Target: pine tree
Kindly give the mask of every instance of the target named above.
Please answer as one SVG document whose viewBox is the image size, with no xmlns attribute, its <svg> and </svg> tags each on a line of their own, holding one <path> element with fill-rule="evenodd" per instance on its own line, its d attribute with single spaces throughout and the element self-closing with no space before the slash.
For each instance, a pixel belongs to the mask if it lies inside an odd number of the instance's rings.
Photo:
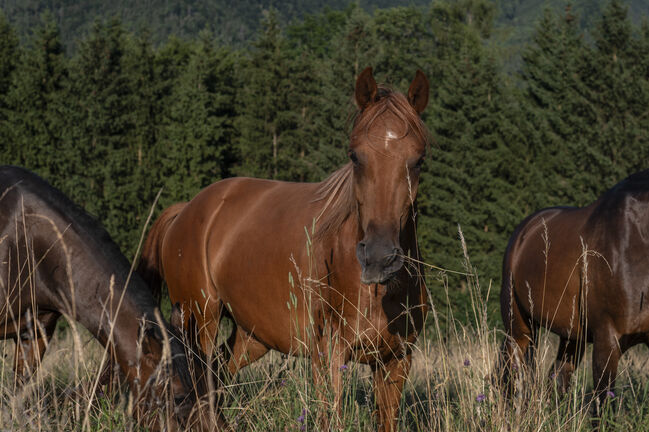
<svg viewBox="0 0 649 432">
<path fill-rule="evenodd" d="M 372 29 L 372 17 L 356 5 L 350 5 L 347 11 L 346 21 L 340 25 L 340 31 L 330 36 L 329 57 L 318 60 L 314 65 L 320 88 L 314 102 L 317 116 L 314 120 L 315 132 L 311 139 L 316 140 L 317 150 L 314 154 L 314 160 L 323 171 L 323 177 L 348 161 L 347 154 L 353 114 L 356 110 L 353 96 L 356 79 L 364 68 L 370 66 L 374 67 L 378 49 L 375 35 Z M 377 78 L 380 83 L 383 78 L 380 69 Z"/>
<path fill-rule="evenodd" d="M 24 52 L 18 64 L 19 73 L 14 74 L 10 89 L 7 96 L 8 114 L 7 121 L 11 126 L 13 137 L 9 143 L 13 163 L 26 167 L 53 181 L 58 186 L 63 186 L 61 181 L 68 171 L 67 160 L 63 147 L 62 136 L 66 126 L 64 115 L 65 93 L 68 77 L 68 67 L 61 42 L 59 30 L 50 14 L 45 15 L 41 26 L 36 30 L 28 48 Z"/>
<path fill-rule="evenodd" d="M 164 173 L 165 197 L 173 202 L 191 199 L 201 188 L 229 175 L 233 157 L 232 141 L 234 132 L 233 125 L 235 114 L 236 77 L 237 55 L 228 49 L 215 46 L 212 36 L 208 33 L 203 33 L 199 41 L 195 43 L 187 65 L 179 76 L 173 90 L 166 125 L 163 131 L 160 168 Z"/>
<path fill-rule="evenodd" d="M 524 52 L 522 77 L 525 84 L 523 106 L 531 145 L 530 150 L 545 181 L 539 185 L 545 192 L 538 206 L 582 204 L 595 198 L 589 185 L 596 183 L 596 175 L 589 162 L 600 159 L 599 147 L 591 145 L 590 139 L 585 132 L 592 129 L 595 118 L 594 106 L 591 102 L 592 96 L 582 77 L 593 72 L 586 60 L 590 55 L 590 49 L 583 40 L 583 36 L 577 25 L 577 20 L 568 7 L 564 16 L 556 16 L 547 10 L 538 25 L 532 44 Z"/>
<path fill-rule="evenodd" d="M 148 196 L 143 200 L 137 183 L 138 159 L 138 141 L 134 140 L 137 117 L 137 99 L 134 87 L 138 83 L 125 66 L 125 52 L 127 48 L 127 37 L 118 21 L 113 20 L 105 24 L 96 21 L 92 34 L 82 42 L 71 72 L 70 96 L 77 104 L 72 115 L 66 138 L 74 151 L 74 168 L 71 173 L 71 194 L 92 214 L 96 215 L 125 251 L 132 252 L 139 236 L 140 222 L 150 204 Z"/>
<path fill-rule="evenodd" d="M 590 130 L 591 145 L 596 145 L 600 150 L 597 159 L 592 161 L 591 168 L 598 173 L 600 184 L 593 183 L 593 194 L 600 194 L 603 185 L 611 186 L 635 171 L 646 168 L 649 157 L 649 145 L 646 128 L 646 114 L 649 101 L 648 84 L 645 71 L 638 63 L 638 49 L 640 45 L 635 40 L 631 24 L 627 16 L 627 9 L 620 0 L 612 0 L 606 7 L 600 20 L 593 33 L 596 49 L 593 55 L 589 57 L 590 73 L 584 76 L 584 80 L 591 91 L 593 104 L 596 108 L 596 120 Z"/>
<path fill-rule="evenodd" d="M 407 88 L 414 75 L 414 71 L 418 69 L 430 74 L 430 62 L 433 49 L 433 40 L 430 29 L 423 10 L 415 7 L 400 7 L 387 9 L 377 10 L 373 19 L 372 32 L 375 36 L 378 54 L 374 59 L 374 65 L 377 70 L 382 81 L 390 85 L 400 88 Z"/>
<path fill-rule="evenodd" d="M 266 178 L 292 180 L 308 180 L 314 178 L 312 166 L 308 163 L 308 156 L 312 151 L 312 144 L 308 139 L 310 135 L 309 112 L 313 93 L 311 89 L 313 73 L 309 59 L 299 56 L 289 50 L 278 21 L 276 12 L 271 11 L 264 20 L 262 33 L 254 44 L 249 58 L 243 62 L 241 90 L 238 100 L 241 112 L 236 122 L 236 126 L 240 133 L 238 140 L 238 149 L 240 156 L 240 166 L 236 169 L 237 174 Z"/>
<path fill-rule="evenodd" d="M 427 262 L 450 270 L 461 270 L 464 258 L 458 237 L 458 225 L 462 229 L 471 262 L 485 287 L 493 279 L 498 287 L 502 256 L 511 232 L 530 206 L 531 197 L 524 192 L 534 175 L 528 154 L 528 144 L 521 132 L 515 102 L 503 83 L 502 71 L 493 53 L 486 48 L 482 35 L 486 32 L 483 20 L 467 20 L 468 14 L 490 16 L 480 8 L 483 3 L 476 2 L 477 11 L 472 12 L 466 4 L 439 4 L 431 10 L 432 31 L 435 35 L 434 58 L 429 60 L 435 88 L 425 118 L 431 132 L 433 140 L 422 174 L 418 203 L 420 247 Z M 460 317 L 471 310 L 462 288 L 449 291 L 448 295 L 452 306 Z M 433 301 L 444 304 L 448 299 L 437 290 L 433 290 Z M 450 274 L 449 283 L 453 288 L 462 285 L 462 280 Z M 496 304 L 490 304 L 491 313 L 497 310 Z"/>
<path fill-rule="evenodd" d="M 4 143 L 0 148 L 0 163 L 16 163 L 14 138 L 13 135 L 13 130 L 7 119 L 9 112 L 7 97 L 10 87 L 16 65 L 20 55 L 17 36 L 5 17 L 4 13 L 0 10 L 0 141 Z"/>
</svg>

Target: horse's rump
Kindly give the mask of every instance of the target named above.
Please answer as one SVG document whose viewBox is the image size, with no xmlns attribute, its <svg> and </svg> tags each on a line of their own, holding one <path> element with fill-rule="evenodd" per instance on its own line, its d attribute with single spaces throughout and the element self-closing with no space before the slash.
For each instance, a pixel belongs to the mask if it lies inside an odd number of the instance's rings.
<svg viewBox="0 0 649 432">
<path fill-rule="evenodd" d="M 149 287 L 158 305 L 161 299 L 162 283 L 164 278 L 161 260 L 161 249 L 165 234 L 168 230 L 169 226 L 186 205 L 187 203 L 181 202 L 173 205 L 164 210 L 158 219 L 154 222 L 143 246 L 140 261 L 138 265 L 138 272 L 142 277 Z"/>
</svg>

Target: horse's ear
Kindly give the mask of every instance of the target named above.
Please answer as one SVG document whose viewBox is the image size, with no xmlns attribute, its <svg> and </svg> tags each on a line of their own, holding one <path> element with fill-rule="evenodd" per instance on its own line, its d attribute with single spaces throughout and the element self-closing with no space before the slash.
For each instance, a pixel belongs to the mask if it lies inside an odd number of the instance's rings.
<svg viewBox="0 0 649 432">
<path fill-rule="evenodd" d="M 172 306 L 170 318 L 170 324 L 172 328 L 178 331 L 182 331 L 183 327 L 183 317 L 182 310 L 178 302 Z"/>
<path fill-rule="evenodd" d="M 375 100 L 377 93 L 377 85 L 372 73 L 372 67 L 366 67 L 357 78 L 355 90 L 355 98 L 358 108 L 362 110 L 366 108 L 369 104 Z"/>
<path fill-rule="evenodd" d="M 413 106 L 417 113 L 421 114 L 427 106 L 429 97 L 429 81 L 421 70 L 417 70 L 416 74 L 408 90 L 408 99 L 411 105 Z"/>
</svg>

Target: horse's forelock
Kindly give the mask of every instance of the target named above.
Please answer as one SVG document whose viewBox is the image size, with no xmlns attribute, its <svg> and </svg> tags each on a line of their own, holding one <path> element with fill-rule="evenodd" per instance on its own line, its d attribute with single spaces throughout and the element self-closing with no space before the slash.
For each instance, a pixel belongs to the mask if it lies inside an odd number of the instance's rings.
<svg viewBox="0 0 649 432">
<path fill-rule="evenodd" d="M 425 143 L 427 148 L 430 142 L 430 136 L 426 127 L 418 113 L 403 94 L 392 90 L 384 86 L 380 86 L 379 88 L 377 101 L 369 105 L 364 110 L 358 110 L 354 118 L 352 133 L 352 137 L 367 135 L 368 130 L 376 120 L 384 113 L 389 112 L 393 114 L 404 123 L 406 131 L 404 136 L 412 132 L 417 140 Z"/>
</svg>

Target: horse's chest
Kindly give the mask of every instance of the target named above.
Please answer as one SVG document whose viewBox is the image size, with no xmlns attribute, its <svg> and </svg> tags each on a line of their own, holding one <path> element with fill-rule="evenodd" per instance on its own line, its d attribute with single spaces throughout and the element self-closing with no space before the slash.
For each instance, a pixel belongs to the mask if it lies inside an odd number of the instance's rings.
<svg viewBox="0 0 649 432">
<path fill-rule="evenodd" d="M 416 322 L 421 322 L 421 319 L 412 319 L 412 312 L 421 315 L 419 310 L 408 310 L 404 307 L 405 302 L 400 302 L 391 296 L 387 294 L 384 287 L 374 285 L 366 288 L 367 292 L 365 296 L 359 296 L 356 304 L 345 308 L 344 321 L 345 326 L 344 331 L 345 337 L 356 352 L 356 356 L 362 359 L 371 356 L 384 357 L 386 353 L 396 354 L 405 351 L 407 343 L 414 341 L 420 328 L 416 328 Z"/>
</svg>

